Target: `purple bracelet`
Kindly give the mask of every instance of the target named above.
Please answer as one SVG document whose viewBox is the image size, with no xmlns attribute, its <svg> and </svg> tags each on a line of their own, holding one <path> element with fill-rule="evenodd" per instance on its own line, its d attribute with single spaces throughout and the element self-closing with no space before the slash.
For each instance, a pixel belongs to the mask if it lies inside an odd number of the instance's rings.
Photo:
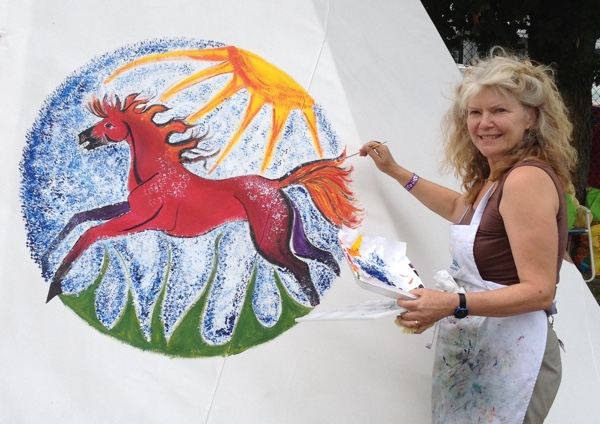
<svg viewBox="0 0 600 424">
<path fill-rule="evenodd" d="M 414 172 L 411 178 L 408 183 L 404 186 L 405 189 L 410 192 L 415 185 L 416 185 L 419 180 L 420 177 L 416 174 Z"/>
</svg>

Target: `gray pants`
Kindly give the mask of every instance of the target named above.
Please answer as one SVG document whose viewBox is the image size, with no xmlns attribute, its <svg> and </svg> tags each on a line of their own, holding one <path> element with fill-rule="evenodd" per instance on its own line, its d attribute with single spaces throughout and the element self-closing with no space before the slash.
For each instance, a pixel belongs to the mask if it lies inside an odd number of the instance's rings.
<svg viewBox="0 0 600 424">
<path fill-rule="evenodd" d="M 525 417 L 524 424 L 541 424 L 545 419 L 556 396 L 561 381 L 562 371 L 559 342 L 556 334 L 549 322 L 547 341 L 544 355 L 539 373 Z"/>
</svg>

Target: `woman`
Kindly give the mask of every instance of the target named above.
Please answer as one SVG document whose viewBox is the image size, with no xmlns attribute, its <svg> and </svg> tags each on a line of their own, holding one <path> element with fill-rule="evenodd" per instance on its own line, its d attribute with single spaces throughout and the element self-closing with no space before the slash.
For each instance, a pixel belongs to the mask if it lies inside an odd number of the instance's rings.
<svg viewBox="0 0 600 424">
<path fill-rule="evenodd" d="M 555 397 L 561 378 L 559 343 L 549 323 L 559 272 L 567 242 L 567 225 L 565 190 L 571 190 L 570 172 L 575 165 L 576 153 L 570 143 L 572 127 L 549 68 L 507 55 L 502 49 L 495 49 L 490 57 L 469 69 L 456 89 L 454 103 L 446 116 L 445 162 L 462 180 L 462 194 L 421 178 L 396 163 L 387 147 L 373 140 L 361 147 L 361 156 L 371 156 L 378 169 L 395 179 L 428 208 L 455 224 L 451 226 L 450 247 L 453 261 L 449 272 L 460 287 L 457 294 L 427 289 L 413 290 L 418 300 L 398 301 L 398 305 L 408 310 L 396 319 L 399 325 L 419 333 L 438 323 L 432 394 L 433 423 L 471 423 L 475 422 L 542 423 Z"/>
</svg>

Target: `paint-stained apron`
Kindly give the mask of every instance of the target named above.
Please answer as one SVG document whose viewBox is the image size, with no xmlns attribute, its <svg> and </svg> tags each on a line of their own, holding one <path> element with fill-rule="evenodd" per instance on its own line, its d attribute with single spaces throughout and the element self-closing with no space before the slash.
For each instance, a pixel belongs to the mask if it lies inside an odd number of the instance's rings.
<svg viewBox="0 0 600 424">
<path fill-rule="evenodd" d="M 441 320 L 439 324 L 433 372 L 432 403 L 432 423 L 509 423 L 522 424 L 539 371 L 545 349 L 547 332 L 547 316 L 543 310 L 509 317 L 497 318 L 470 316 L 459 320 L 452 316 Z M 476 210 L 470 225 L 451 225 L 450 250 L 453 261 L 449 272 L 461 288 L 466 292 L 493 290 L 505 287 L 482 279 L 476 266 L 473 254 L 475 236 L 483 213 L 494 187 L 486 193 Z"/>
</svg>

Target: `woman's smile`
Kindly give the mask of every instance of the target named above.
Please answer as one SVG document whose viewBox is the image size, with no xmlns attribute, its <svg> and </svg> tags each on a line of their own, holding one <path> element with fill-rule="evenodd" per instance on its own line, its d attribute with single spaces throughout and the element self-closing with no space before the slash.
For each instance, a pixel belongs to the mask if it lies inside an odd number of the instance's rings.
<svg viewBox="0 0 600 424">
<path fill-rule="evenodd" d="M 470 99 L 468 106 L 467 127 L 472 141 L 478 149 L 488 160 L 491 168 L 495 162 L 500 160 L 522 140 L 526 132 L 535 123 L 535 113 L 533 109 L 525 107 L 514 98 L 504 95 L 497 90 L 490 87 L 484 87 Z"/>
</svg>

